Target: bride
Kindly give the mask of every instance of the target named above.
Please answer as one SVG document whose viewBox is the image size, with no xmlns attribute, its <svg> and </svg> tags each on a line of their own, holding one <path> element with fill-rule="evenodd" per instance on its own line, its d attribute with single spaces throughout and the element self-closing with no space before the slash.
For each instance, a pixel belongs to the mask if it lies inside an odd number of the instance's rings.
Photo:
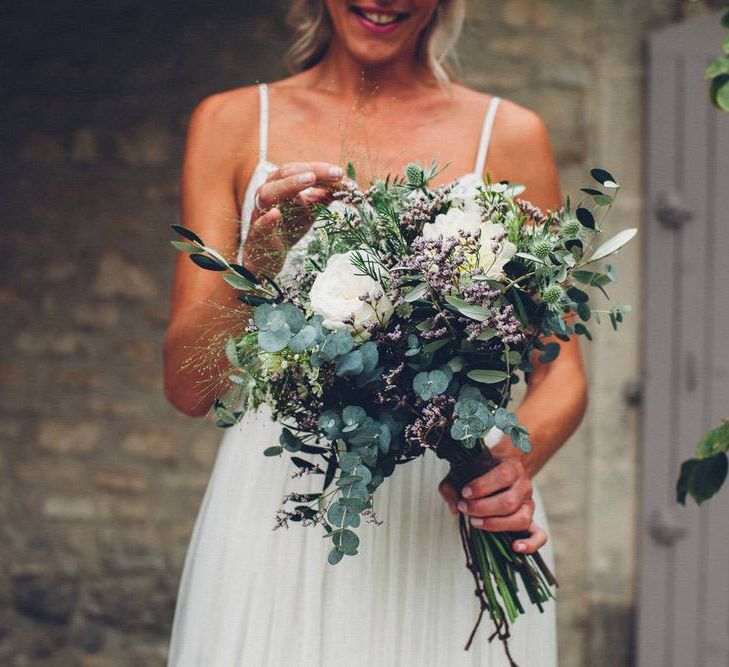
<svg viewBox="0 0 729 667">
<path fill-rule="evenodd" d="M 459 490 L 447 482 L 447 463 L 433 456 L 399 468 L 396 480 L 377 491 L 379 525 L 363 525 L 361 554 L 334 567 L 326 564 L 328 542 L 312 529 L 272 530 L 276 510 L 283 496 L 301 484 L 282 463 L 264 458 L 261 450 L 278 440 L 278 429 L 265 412 L 247 415 L 223 439 L 189 547 L 180 586 L 169 657 L 171 667 L 395 666 L 478 665 L 494 667 L 509 664 L 499 641 L 489 643 L 486 622 L 469 652 L 462 649 L 479 609 L 464 562 L 454 513 L 464 512 L 475 526 L 494 531 L 528 531 L 512 548 L 530 553 L 546 544 L 546 518 L 533 477 L 579 425 L 586 403 L 585 377 L 577 341 L 568 342 L 555 362 L 536 366 L 517 414 L 532 436 L 533 451 L 525 456 L 504 439 L 491 448 L 501 465 Z M 444 62 L 455 44 L 464 18 L 464 0 L 293 0 L 290 12 L 297 38 L 288 56 L 295 75 L 272 84 L 231 90 L 204 99 L 190 121 L 182 179 L 182 223 L 205 238 L 208 245 L 239 255 L 251 271 L 275 274 L 296 263 L 296 252 L 287 252 L 309 229 L 308 206 L 325 201 L 346 175 L 341 166 L 352 160 L 360 182 L 399 171 L 410 160 L 428 164 L 435 158 L 443 168 L 435 185 L 458 179 L 472 186 L 486 175 L 525 184 L 527 199 L 545 209 L 560 206 L 561 198 L 552 151 L 544 125 L 532 111 L 450 81 Z M 226 327 L 218 309 L 238 303 L 224 281 L 181 258 L 176 268 L 170 320 L 165 342 L 165 381 L 167 396 L 174 406 L 190 416 L 204 416 L 215 397 L 209 380 L 225 372 L 224 358 L 203 370 L 188 362 L 192 348 L 204 347 Z M 523 667 L 556 666 L 555 604 L 548 604 L 544 614 L 533 608 L 513 625 L 510 643 L 514 660 Z M 541 551 L 553 567 L 551 543 Z"/>
</svg>

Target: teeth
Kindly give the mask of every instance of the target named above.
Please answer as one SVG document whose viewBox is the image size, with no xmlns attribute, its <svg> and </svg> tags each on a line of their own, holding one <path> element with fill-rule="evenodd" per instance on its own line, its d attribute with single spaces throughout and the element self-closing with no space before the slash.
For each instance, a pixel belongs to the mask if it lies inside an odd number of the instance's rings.
<svg viewBox="0 0 729 667">
<path fill-rule="evenodd" d="M 380 25 L 387 25 L 393 23 L 398 19 L 397 15 L 391 14 L 382 14 L 378 13 L 362 12 L 365 18 L 371 22 Z"/>
</svg>

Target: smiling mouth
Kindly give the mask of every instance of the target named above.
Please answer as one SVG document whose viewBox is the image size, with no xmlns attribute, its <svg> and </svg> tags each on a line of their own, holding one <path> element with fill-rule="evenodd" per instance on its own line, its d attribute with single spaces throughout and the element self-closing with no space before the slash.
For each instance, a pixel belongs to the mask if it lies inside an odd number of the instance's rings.
<svg viewBox="0 0 729 667">
<path fill-rule="evenodd" d="M 376 26 L 383 27 L 389 26 L 405 20 L 409 15 L 405 13 L 385 13 L 376 11 L 366 10 L 356 6 L 352 6 L 351 11 L 364 20 Z"/>
</svg>

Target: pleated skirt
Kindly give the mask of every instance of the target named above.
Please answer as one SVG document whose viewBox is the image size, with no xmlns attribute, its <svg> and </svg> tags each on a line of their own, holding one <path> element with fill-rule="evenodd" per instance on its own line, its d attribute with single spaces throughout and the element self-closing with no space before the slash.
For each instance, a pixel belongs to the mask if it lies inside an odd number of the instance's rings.
<svg viewBox="0 0 729 667">
<path fill-rule="evenodd" d="M 346 557 L 334 567 L 326 563 L 332 540 L 323 538 L 323 529 L 296 524 L 273 530 L 275 513 L 286 493 L 321 490 L 321 476 L 290 478 L 297 468 L 286 458 L 263 457 L 263 449 L 278 442 L 279 428 L 262 409 L 225 432 L 191 538 L 180 583 L 169 653 L 169 667 L 306 667 L 465 666 L 500 667 L 509 665 L 500 641 L 487 642 L 493 628 L 486 616 L 468 653 L 463 648 L 479 612 L 472 575 L 466 570 L 456 518 L 450 513 L 437 488 L 449 466 L 429 451 L 424 458 L 399 466 L 375 493 L 375 511 L 382 525 L 364 523 L 357 531 L 361 540 L 358 556 Z M 519 667 L 555 667 L 557 663 L 555 603 L 550 601 L 542 614 L 534 606 L 512 626 L 511 652 Z M 549 529 L 539 493 L 535 489 L 536 521 Z M 552 548 L 550 543 L 541 550 L 549 566 L 554 568 Z"/>
</svg>

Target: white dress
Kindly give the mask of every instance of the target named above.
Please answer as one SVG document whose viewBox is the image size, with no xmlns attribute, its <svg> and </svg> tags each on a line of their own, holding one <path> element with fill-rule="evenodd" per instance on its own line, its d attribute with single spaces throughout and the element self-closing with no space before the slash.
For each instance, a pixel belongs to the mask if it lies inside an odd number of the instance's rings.
<svg viewBox="0 0 729 667">
<path fill-rule="evenodd" d="M 190 542 L 179 589 L 169 655 L 169 667 L 447 667 L 460 665 L 498 667 L 509 665 L 500 641 L 487 642 L 493 628 L 486 615 L 469 652 L 462 650 L 478 613 L 473 580 L 465 565 L 456 520 L 436 490 L 449 465 L 430 452 L 422 459 L 399 466 L 375 493 L 375 510 L 383 525 L 361 524 L 359 554 L 332 566 L 326 562 L 331 540 L 322 539 L 322 529 L 291 524 L 291 528 L 272 531 L 275 513 L 287 491 L 320 491 L 321 477 L 290 478 L 296 468 L 286 459 L 263 457 L 263 449 L 278 442 L 279 428 L 264 410 L 246 415 L 241 423 L 225 432 Z M 541 614 L 534 606 L 512 626 L 511 652 L 519 667 L 556 667 L 555 605 L 552 601 Z M 266 161 L 268 120 L 267 88 L 261 85 L 261 158 L 248 186 L 242 212 L 242 239 L 246 235 L 255 191 L 273 167 Z M 498 100 L 492 101 L 486 116 L 474 173 L 482 175 Z M 549 530 L 539 494 L 535 489 L 536 521 Z M 550 543 L 541 550 L 550 568 L 555 567 Z"/>
</svg>

